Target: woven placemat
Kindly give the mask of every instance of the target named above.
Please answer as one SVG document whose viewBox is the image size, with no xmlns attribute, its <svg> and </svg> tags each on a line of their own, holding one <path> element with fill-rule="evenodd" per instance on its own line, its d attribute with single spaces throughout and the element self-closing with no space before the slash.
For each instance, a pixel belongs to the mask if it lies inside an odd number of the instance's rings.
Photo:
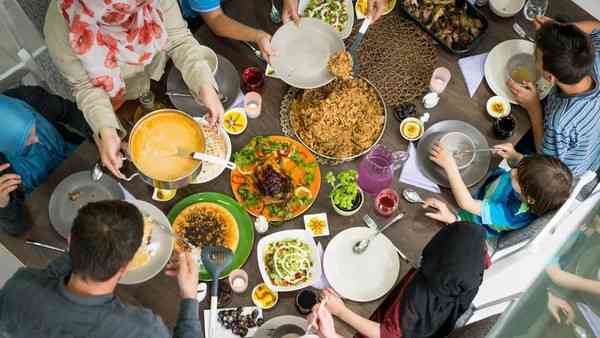
<svg viewBox="0 0 600 338">
<path fill-rule="evenodd" d="M 384 16 L 377 22 L 369 28 L 358 50 L 358 57 L 360 64 L 359 74 L 371 81 L 381 93 L 389 109 L 401 103 L 414 100 L 425 93 L 429 86 L 430 79 L 437 61 L 437 53 L 430 36 L 424 32 L 413 22 L 396 11 Z M 348 49 L 352 43 L 355 35 L 360 27 L 360 23 L 355 23 L 351 36 L 344 41 Z"/>
<path fill-rule="evenodd" d="M 430 79 L 437 61 L 437 53 L 431 38 L 425 33 L 413 22 L 394 11 L 384 16 L 375 24 L 370 26 L 359 48 L 358 57 L 360 64 L 359 75 L 369 80 L 380 92 L 390 113 L 391 108 L 401 103 L 414 100 L 424 94 L 428 88 Z M 290 124 L 289 113 L 289 108 L 292 101 L 302 90 L 291 86 L 283 98 L 280 107 L 280 120 L 283 133 L 288 136 L 296 138 L 296 136 Z M 347 48 L 351 45 L 355 35 L 360 27 L 360 23 L 355 23 L 351 36 L 345 40 Z M 320 163 L 326 165 L 336 165 L 346 161 L 335 161 L 315 155 Z"/>
</svg>

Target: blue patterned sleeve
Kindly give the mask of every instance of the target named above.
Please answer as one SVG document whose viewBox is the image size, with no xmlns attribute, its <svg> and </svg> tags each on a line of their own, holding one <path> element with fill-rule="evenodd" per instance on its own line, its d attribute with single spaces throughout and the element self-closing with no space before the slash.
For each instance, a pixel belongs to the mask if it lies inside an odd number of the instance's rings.
<svg viewBox="0 0 600 338">
<path fill-rule="evenodd" d="M 598 30 L 594 30 L 590 35 L 593 43 L 596 48 L 596 49 L 600 54 L 600 29 L 596 29 Z"/>
<path fill-rule="evenodd" d="M 528 225 L 532 220 L 532 215 L 528 212 L 525 211 L 521 212 L 514 212 L 508 204 L 495 202 L 485 199 L 481 203 L 481 214 L 482 224 L 497 232 L 509 231 L 519 229 Z"/>
</svg>

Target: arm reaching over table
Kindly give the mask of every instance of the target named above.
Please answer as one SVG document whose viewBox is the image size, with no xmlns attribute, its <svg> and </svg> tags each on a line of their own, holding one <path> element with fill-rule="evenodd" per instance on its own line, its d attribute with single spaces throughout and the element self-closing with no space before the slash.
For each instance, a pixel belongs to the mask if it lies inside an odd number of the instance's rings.
<svg viewBox="0 0 600 338">
<path fill-rule="evenodd" d="M 451 153 L 446 150 L 443 145 L 438 143 L 433 146 L 430 153 L 430 160 L 437 164 L 445 171 L 449 181 L 451 189 L 459 207 L 473 214 L 477 215 L 481 215 L 481 201 L 473 198 L 462 178 L 455 160 Z"/>
</svg>

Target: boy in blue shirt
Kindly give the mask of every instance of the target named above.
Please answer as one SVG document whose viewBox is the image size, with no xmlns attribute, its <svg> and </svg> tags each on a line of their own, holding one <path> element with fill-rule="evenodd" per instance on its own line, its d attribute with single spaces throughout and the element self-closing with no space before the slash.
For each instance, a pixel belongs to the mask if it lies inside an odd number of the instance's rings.
<svg viewBox="0 0 600 338">
<path fill-rule="evenodd" d="M 262 30 L 252 28 L 237 21 L 231 18 L 224 13 L 221 8 L 221 0 L 179 0 L 183 16 L 189 21 L 195 19 L 199 16 L 202 18 L 214 34 L 221 37 L 254 43 L 258 46 L 264 59 L 270 63 L 270 58 L 273 52 L 271 48 L 271 35 Z"/>
<path fill-rule="evenodd" d="M 556 84 L 543 104 L 540 100 L 534 84 L 528 82 L 523 85 L 518 84 L 511 80 L 507 83 L 520 105 L 527 110 L 531 123 L 535 148 L 537 152 L 556 157 L 568 166 L 574 175 L 578 176 L 589 170 L 594 171 L 600 169 L 600 74 L 600 21 L 589 21 L 573 23 L 562 23 L 546 17 L 537 17 L 534 23 L 536 28 L 536 63 L 545 79 Z"/>
<path fill-rule="evenodd" d="M 526 157 L 515 151 L 511 144 L 495 145 L 495 152 L 512 163 L 519 163 L 517 167 L 509 171 L 499 168 L 489 175 L 482 186 L 473 198 L 462 178 L 453 156 L 441 144 L 435 144 L 431 150 L 430 159 L 445 171 L 449 181 L 451 190 L 460 208 L 458 215 L 453 214 L 444 202 L 433 198 L 427 199 L 424 207 L 431 207 L 437 211 L 425 213 L 429 217 L 447 223 L 463 220 L 482 225 L 486 229 L 488 237 L 498 236 L 502 232 L 519 229 L 526 226 L 539 216 L 558 208 L 568 199 L 572 182 L 572 176 L 569 170 L 559 159 L 545 155 L 534 155 Z"/>
</svg>

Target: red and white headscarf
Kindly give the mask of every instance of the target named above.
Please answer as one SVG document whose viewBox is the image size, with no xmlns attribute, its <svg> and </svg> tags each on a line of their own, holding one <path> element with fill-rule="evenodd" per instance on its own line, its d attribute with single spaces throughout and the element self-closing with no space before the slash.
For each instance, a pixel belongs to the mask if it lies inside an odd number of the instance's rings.
<svg viewBox="0 0 600 338">
<path fill-rule="evenodd" d="M 93 84 L 104 89 L 112 99 L 123 96 L 125 92 L 125 84 L 120 71 L 119 64 L 144 65 L 150 63 L 156 53 L 162 51 L 167 39 L 167 34 L 163 25 L 164 17 L 159 5 L 161 0 L 58 0 L 59 9 L 68 23 L 70 45 L 86 70 Z"/>
</svg>

